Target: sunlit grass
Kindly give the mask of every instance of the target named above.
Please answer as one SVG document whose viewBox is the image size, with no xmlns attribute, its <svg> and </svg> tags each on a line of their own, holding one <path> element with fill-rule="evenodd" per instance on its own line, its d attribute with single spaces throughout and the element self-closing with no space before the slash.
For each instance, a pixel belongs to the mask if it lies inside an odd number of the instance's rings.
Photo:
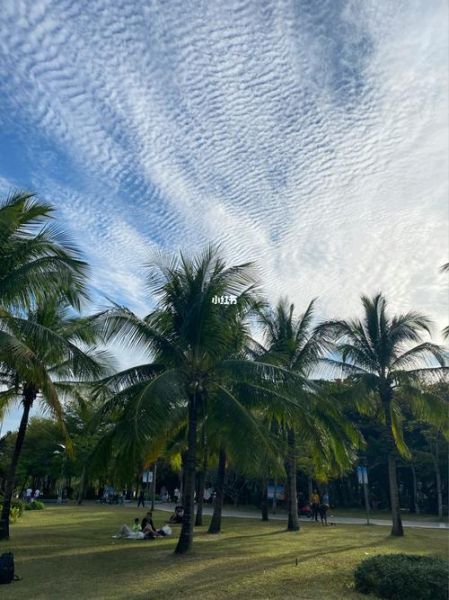
<svg viewBox="0 0 449 600">
<path fill-rule="evenodd" d="M 354 566 L 362 559 L 372 554 L 403 551 L 447 556 L 447 532 L 412 529 L 407 529 L 405 539 L 390 538 L 388 528 L 353 526 L 324 527 L 306 522 L 299 533 L 286 533 L 283 523 L 276 521 L 265 523 L 248 519 L 224 519 L 224 533 L 217 536 L 207 535 L 205 527 L 197 529 L 192 555 L 180 557 L 173 554 L 178 528 L 173 537 L 151 541 L 118 540 L 111 537 L 121 524 L 144 514 L 134 508 L 91 506 L 80 507 L 48 507 L 43 511 L 26 513 L 12 529 L 11 542 L 0 544 L 0 552 L 10 549 L 15 553 L 16 570 L 22 581 L 7 586 L 5 598 L 62 599 L 171 599 L 269 599 L 273 598 L 314 600 L 319 598 L 352 600 L 365 598 L 352 590 L 352 574 Z M 162 525 L 168 513 L 155 512 L 155 525 Z"/>
</svg>

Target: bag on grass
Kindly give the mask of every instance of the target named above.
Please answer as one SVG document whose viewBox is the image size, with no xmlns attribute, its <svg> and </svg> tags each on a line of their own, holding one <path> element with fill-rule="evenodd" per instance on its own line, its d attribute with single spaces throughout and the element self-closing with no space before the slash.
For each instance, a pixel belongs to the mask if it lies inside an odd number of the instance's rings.
<svg viewBox="0 0 449 600">
<path fill-rule="evenodd" d="M 14 558 L 12 552 L 8 552 L 0 555 L 0 584 L 8 584 L 15 580 L 14 569 Z"/>
<path fill-rule="evenodd" d="M 172 534 L 172 530 L 168 525 L 164 525 L 162 528 L 162 530 L 166 536 L 170 535 Z"/>
</svg>

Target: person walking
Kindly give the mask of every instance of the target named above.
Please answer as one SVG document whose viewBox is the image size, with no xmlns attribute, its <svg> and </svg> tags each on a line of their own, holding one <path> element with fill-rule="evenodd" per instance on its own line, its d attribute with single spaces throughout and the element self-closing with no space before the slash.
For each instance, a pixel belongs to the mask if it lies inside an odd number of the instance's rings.
<svg viewBox="0 0 449 600">
<path fill-rule="evenodd" d="M 141 507 L 139 506 L 145 507 L 145 500 L 143 488 L 140 492 L 138 497 L 137 508 Z"/>
<path fill-rule="evenodd" d="M 310 497 L 310 503 L 312 511 L 312 519 L 318 522 L 318 518 L 320 503 L 320 496 L 317 489 L 314 489 Z"/>
<path fill-rule="evenodd" d="M 319 511 L 321 522 L 323 525 L 327 525 L 327 512 L 330 506 L 329 500 L 329 496 L 327 492 L 325 492 L 322 496 Z"/>
<path fill-rule="evenodd" d="M 160 490 L 160 498 L 162 502 L 167 502 L 168 500 L 168 491 L 165 485 L 163 485 Z"/>
</svg>

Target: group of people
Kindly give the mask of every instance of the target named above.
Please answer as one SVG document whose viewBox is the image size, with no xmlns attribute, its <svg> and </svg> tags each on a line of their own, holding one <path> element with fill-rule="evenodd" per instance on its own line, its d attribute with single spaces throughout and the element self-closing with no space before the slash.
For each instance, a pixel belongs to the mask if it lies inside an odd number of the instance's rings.
<svg viewBox="0 0 449 600">
<path fill-rule="evenodd" d="M 162 502 L 170 502 L 171 499 L 167 489 L 165 486 L 162 486 L 160 492 L 160 498 Z M 137 498 L 137 508 L 141 507 L 139 506 L 145 507 L 145 493 L 143 489 L 141 489 Z M 178 488 L 174 488 L 173 497 L 176 503 L 180 500 L 181 494 Z"/>
<path fill-rule="evenodd" d="M 319 515 L 322 524 L 327 526 L 327 512 L 330 507 L 329 500 L 329 495 L 325 491 L 321 497 L 317 489 L 314 489 L 310 497 L 310 506 L 312 514 L 312 519 L 316 522 L 318 522 L 318 517 Z"/>
<path fill-rule="evenodd" d="M 159 496 L 161 501 L 167 503 L 173 500 L 178 506 L 181 500 L 182 494 L 179 488 L 177 486 L 174 490 L 171 496 L 167 488 L 164 484 L 160 490 Z M 204 492 L 203 499 L 205 503 L 212 503 L 214 499 L 215 495 L 214 489 L 210 486 L 205 488 Z M 141 489 L 137 497 L 137 508 L 141 507 L 145 507 L 146 500 L 145 495 L 145 491 Z M 195 502 L 196 500 L 196 491 L 195 493 Z"/>
<path fill-rule="evenodd" d="M 171 535 L 172 531 L 168 525 L 165 525 L 161 528 L 157 529 L 154 524 L 151 511 L 148 511 L 140 523 L 139 518 L 135 518 L 132 526 L 130 528 L 128 525 L 124 524 L 117 533 L 112 537 L 117 538 L 140 539 L 154 539 L 164 537 Z"/>
<path fill-rule="evenodd" d="M 177 505 L 173 513 L 166 524 L 159 529 L 155 527 L 152 516 L 152 511 L 148 511 L 140 523 L 139 518 L 135 518 L 132 526 L 130 528 L 128 525 L 124 524 L 117 533 L 112 537 L 117 538 L 140 539 L 154 539 L 171 535 L 172 531 L 168 524 L 178 524 L 182 523 L 184 515 L 184 507 L 181 505 Z"/>
<path fill-rule="evenodd" d="M 27 489 L 23 491 L 23 498 L 26 502 L 30 503 L 34 500 L 38 500 L 41 494 L 40 490 L 36 488 L 34 491 L 31 487 L 28 487 Z"/>
</svg>

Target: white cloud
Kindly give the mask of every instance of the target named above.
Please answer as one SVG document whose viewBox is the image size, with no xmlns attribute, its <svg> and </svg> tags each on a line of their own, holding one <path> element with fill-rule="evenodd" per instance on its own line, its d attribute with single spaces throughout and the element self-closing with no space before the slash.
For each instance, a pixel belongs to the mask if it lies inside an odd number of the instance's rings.
<svg viewBox="0 0 449 600">
<path fill-rule="evenodd" d="M 287 293 L 300 307 L 318 295 L 323 315 L 352 314 L 359 310 L 359 293 L 384 290 L 394 310 L 420 309 L 430 314 L 442 328 L 447 320 L 447 298 L 438 268 L 447 258 L 448 70 L 447 7 L 444 1 L 397 3 L 384 1 L 239 3 L 235 2 L 170 2 L 170 11 L 159 1 L 140 8 L 135 2 L 83 2 L 6 0 L 0 23 L 7 35 L 0 36 L 0 72 L 5 118 L 16 121 L 18 131 L 46 137 L 75 173 L 65 182 L 51 162 L 32 172 L 33 187 L 55 201 L 91 259 L 96 286 L 127 299 L 138 312 L 147 308 L 141 267 L 151 247 L 193 250 L 210 240 L 221 241 L 230 260 L 257 259 L 271 299 Z"/>
</svg>

